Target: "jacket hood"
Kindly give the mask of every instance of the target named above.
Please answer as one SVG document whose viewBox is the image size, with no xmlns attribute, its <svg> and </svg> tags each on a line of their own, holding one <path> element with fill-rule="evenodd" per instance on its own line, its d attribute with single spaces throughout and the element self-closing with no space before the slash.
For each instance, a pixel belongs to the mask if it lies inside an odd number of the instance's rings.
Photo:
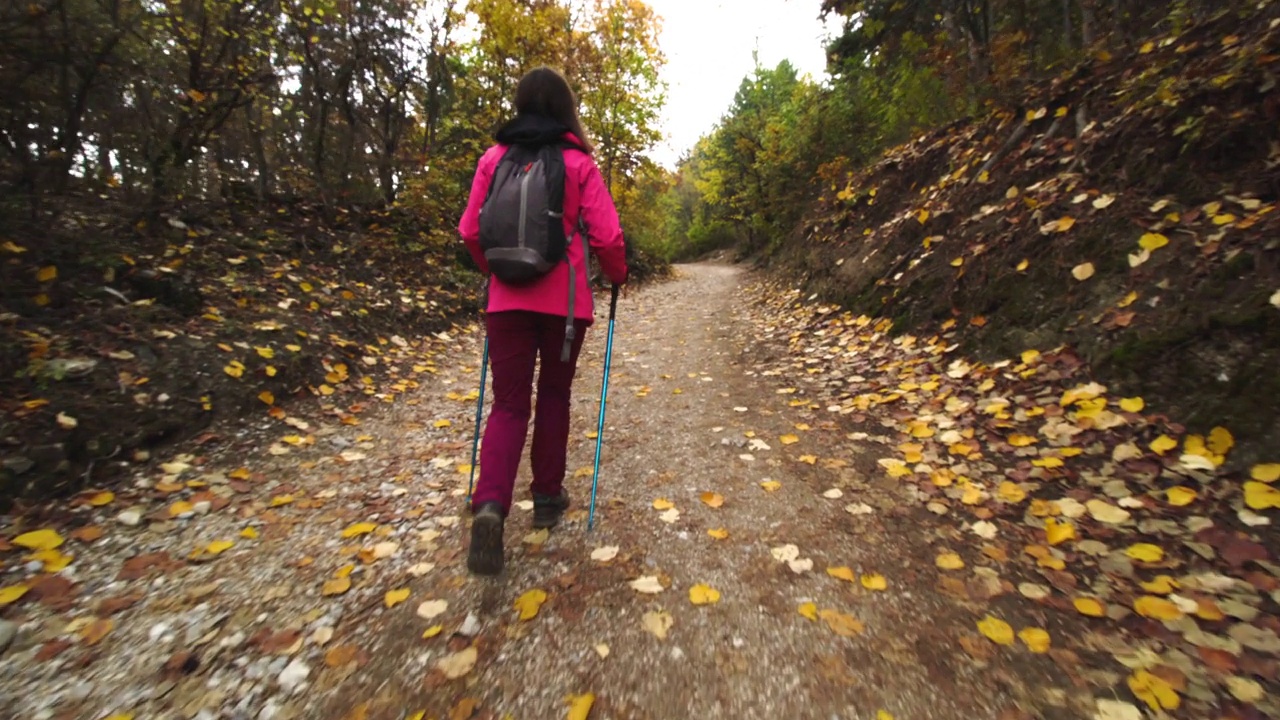
<svg viewBox="0 0 1280 720">
<path fill-rule="evenodd" d="M 538 146 L 554 144 L 570 138 L 580 147 L 581 144 L 567 126 L 552 118 L 536 114 L 521 114 L 504 124 L 494 136 L 499 143 L 506 145 L 515 145 Z"/>
</svg>

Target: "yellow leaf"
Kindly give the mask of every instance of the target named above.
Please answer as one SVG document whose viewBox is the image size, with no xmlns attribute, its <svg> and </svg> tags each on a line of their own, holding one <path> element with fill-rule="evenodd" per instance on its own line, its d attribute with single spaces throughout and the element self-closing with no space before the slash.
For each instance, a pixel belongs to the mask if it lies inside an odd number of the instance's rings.
<svg viewBox="0 0 1280 720">
<path fill-rule="evenodd" d="M 1226 225 L 1235 222 L 1236 218 L 1233 214 L 1226 213 L 1224 214 L 1220 214 L 1213 216 L 1212 221 L 1214 225 Z"/>
<path fill-rule="evenodd" d="M 1135 611 L 1144 617 L 1162 620 L 1175 620 L 1181 618 L 1184 613 L 1171 601 L 1155 596 L 1145 595 L 1134 601 L 1133 606 Z"/>
<path fill-rule="evenodd" d="M 1264 483 L 1270 483 L 1280 479 L 1280 463 L 1255 464 L 1251 469 L 1250 476 L 1253 480 Z"/>
<path fill-rule="evenodd" d="M 1139 245 L 1144 249 L 1151 251 L 1161 248 L 1169 244 L 1169 240 L 1165 235 L 1158 233 L 1146 233 L 1141 236 L 1139 240 Z"/>
<path fill-rule="evenodd" d="M 273 405 L 275 399 L 273 393 L 265 390 L 258 394 L 258 399 L 262 402 L 268 405 Z"/>
<path fill-rule="evenodd" d="M 4 607 L 13 603 L 25 595 L 28 591 L 29 587 L 25 585 L 15 585 L 6 587 L 0 588 L 0 608 Z"/>
<path fill-rule="evenodd" d="M 768 492 L 772 492 L 777 490 L 781 488 L 781 483 L 777 481 L 772 480 L 768 480 L 760 483 L 761 487 Z"/>
<path fill-rule="evenodd" d="M 377 524 L 372 522 L 358 522 L 350 525 L 341 532 L 341 537 L 347 539 L 367 534 L 372 532 L 377 528 Z"/>
<path fill-rule="evenodd" d="M 720 600 L 721 594 L 716 589 L 704 584 L 694 584 L 689 591 L 690 602 L 695 605 L 703 605 L 716 603 Z"/>
<path fill-rule="evenodd" d="M 1083 281 L 1092 277 L 1095 273 L 1095 267 L 1090 261 L 1076 266 L 1072 269 L 1072 276 L 1079 281 Z"/>
<path fill-rule="evenodd" d="M 793 434 L 788 434 L 780 436 L 780 442 L 784 445 L 788 445 L 793 444 L 799 442 L 799 437 Z"/>
<path fill-rule="evenodd" d="M 104 491 L 96 494 L 89 499 L 89 505 L 96 507 L 101 507 L 111 503 L 115 497 L 114 493 L 109 491 Z"/>
<path fill-rule="evenodd" d="M 818 618 L 818 611 L 815 603 L 811 602 L 807 602 L 798 606 L 797 611 L 800 615 L 812 621 L 816 621 Z"/>
<path fill-rule="evenodd" d="M 542 604 L 547 600 L 548 596 L 546 592 L 540 589 L 535 588 L 524 593 L 518 597 L 514 604 L 514 609 L 519 612 L 519 620 L 526 621 L 533 619 L 537 615 Z"/>
<path fill-rule="evenodd" d="M 709 529 L 706 533 L 713 538 L 718 540 L 722 540 L 728 538 L 729 534 L 727 530 L 723 528 Z"/>
<path fill-rule="evenodd" d="M 887 588 L 887 581 L 881 574 L 864 574 L 860 579 L 862 586 L 869 590 L 882 591 Z"/>
<path fill-rule="evenodd" d="M 818 615 L 834 633 L 843 637 L 854 637 L 862 633 L 865 629 L 865 625 L 852 616 L 829 609 L 824 609 L 819 611 Z"/>
<path fill-rule="evenodd" d="M 965 564 L 961 557 L 955 553 L 943 553 L 936 556 L 935 563 L 938 568 L 945 570 L 957 570 L 963 568 Z"/>
<path fill-rule="evenodd" d="M 1194 501 L 1197 497 L 1197 493 L 1194 489 L 1182 486 L 1176 486 L 1167 490 L 1166 493 L 1169 504 L 1178 507 L 1187 505 Z"/>
<path fill-rule="evenodd" d="M 1137 413 L 1143 410 L 1146 405 L 1142 397 L 1134 397 L 1132 398 L 1124 398 L 1119 401 L 1119 405 L 1124 412 Z"/>
<path fill-rule="evenodd" d="M 1014 634 L 1011 626 L 1002 620 L 988 615 L 976 624 L 980 633 L 995 643 L 1001 645 L 1011 645 L 1014 641 Z"/>
<path fill-rule="evenodd" d="M 917 221 L 921 224 L 926 223 L 930 216 L 930 212 L 926 209 L 922 209 L 917 212 L 916 217 Z"/>
<path fill-rule="evenodd" d="M 386 608 L 390 608 L 407 600 L 411 593 L 410 588 L 404 588 L 387 591 L 384 595 L 384 604 Z"/>
<path fill-rule="evenodd" d="M 433 427 L 437 428 L 437 429 L 450 427 L 453 423 L 447 419 L 436 420 L 433 424 Z"/>
<path fill-rule="evenodd" d="M 1040 628 L 1028 627 L 1019 631 L 1018 636 L 1031 652 L 1036 653 L 1043 653 L 1047 652 L 1051 644 L 1051 640 L 1048 632 Z"/>
<path fill-rule="evenodd" d="M 1026 498 L 1026 492 L 1018 485 L 1010 481 L 1003 481 L 999 487 L 997 493 L 999 497 L 1007 502 L 1014 503 L 1019 503 Z"/>
<path fill-rule="evenodd" d="M 1162 434 L 1151 442 L 1149 446 L 1153 452 L 1162 456 L 1167 452 L 1177 447 L 1177 441 L 1167 435 Z"/>
<path fill-rule="evenodd" d="M 1102 603 L 1096 599 L 1084 597 L 1073 598 L 1073 604 L 1079 613 L 1092 617 L 1101 617 L 1105 616 L 1105 609 Z"/>
<path fill-rule="evenodd" d="M 240 536 L 247 539 L 257 539 L 259 535 L 258 531 L 252 527 L 246 527 L 240 532 Z"/>
<path fill-rule="evenodd" d="M 1032 465 L 1037 467 L 1048 468 L 1056 468 L 1064 466 L 1064 461 L 1058 457 L 1049 456 L 1032 460 Z"/>
<path fill-rule="evenodd" d="M 228 540 L 219 540 L 211 543 L 206 547 L 206 552 L 211 555 L 218 555 L 234 546 L 234 541 Z"/>
<path fill-rule="evenodd" d="M 1168 682 L 1146 670 L 1137 670 L 1128 678 L 1127 683 L 1134 696 L 1143 701 L 1154 711 L 1178 709 L 1180 702 L 1180 697 Z"/>
<path fill-rule="evenodd" d="M 1137 292 L 1131 291 L 1117 303 L 1117 307 L 1122 308 L 1127 307 L 1137 300 L 1139 296 Z"/>
<path fill-rule="evenodd" d="M 957 257 L 950 261 L 950 265 L 953 267 L 960 267 L 963 265 L 964 261 L 963 257 Z"/>
<path fill-rule="evenodd" d="M 1075 526 L 1067 522 L 1060 523 L 1050 516 L 1045 519 L 1046 541 L 1051 545 L 1055 546 L 1067 541 L 1077 539 Z"/>
<path fill-rule="evenodd" d="M 1025 447 L 1035 443 L 1037 438 L 1022 434 L 1014 434 L 1009 436 L 1008 441 L 1011 446 L 1018 447 Z"/>
<path fill-rule="evenodd" d="M 587 720 L 589 716 L 594 703 L 595 697 L 593 693 L 586 693 L 581 695 L 571 695 L 566 698 L 566 702 L 569 706 L 568 712 L 566 716 L 566 720 Z"/>
<path fill-rule="evenodd" d="M 653 501 L 652 506 L 655 510 L 668 510 L 674 507 L 674 504 L 670 501 L 664 498 L 658 498 Z"/>
<path fill-rule="evenodd" d="M 893 715 L 887 711 L 882 709 L 878 709 L 876 715 L 875 720 L 895 720 Z"/>
<path fill-rule="evenodd" d="M 274 358 L 274 350 L 269 347 L 255 347 L 256 353 L 261 357 L 265 359 L 270 359 Z"/>
<path fill-rule="evenodd" d="M 828 567 L 826 571 L 829 576 L 849 582 L 854 582 L 856 578 L 856 574 L 848 566 L 840 566 L 838 567 Z"/>
<path fill-rule="evenodd" d="M 1076 221 L 1075 218 L 1068 216 L 1064 216 L 1057 221 L 1056 230 L 1061 233 L 1066 232 L 1072 228 Z"/>
<path fill-rule="evenodd" d="M 444 628 L 442 624 L 437 624 L 430 627 L 423 631 L 422 636 L 423 639 L 429 639 L 434 637 L 440 635 Z"/>
<path fill-rule="evenodd" d="M 1140 586 L 1149 593 L 1160 595 L 1166 595 L 1171 593 L 1180 587 L 1178 581 L 1170 576 L 1161 574 L 1148 582 L 1139 582 Z"/>
<path fill-rule="evenodd" d="M 56 279 L 58 274 L 56 266 L 46 266 L 39 269 L 36 274 L 37 281 L 42 282 L 48 282 Z"/>
<path fill-rule="evenodd" d="M 1162 547 L 1149 543 L 1137 543 L 1128 547 L 1125 552 L 1128 557 L 1144 562 L 1153 563 L 1159 562 L 1163 559 L 1164 553 Z"/>
<path fill-rule="evenodd" d="M 1209 434 L 1207 441 L 1207 446 L 1210 451 L 1216 455 L 1224 456 L 1231 450 L 1234 445 L 1234 439 L 1230 431 L 1223 427 L 1218 426 L 1212 429 Z"/>
<path fill-rule="evenodd" d="M 589 431 L 583 434 L 588 439 L 598 439 L 598 431 Z"/>
<path fill-rule="evenodd" d="M 1025 271 L 1029 266 L 1029 260 L 1023 259 L 1018 263 L 1016 267 L 1016 271 L 1021 272 Z"/>
<path fill-rule="evenodd" d="M 269 504 L 270 507 L 278 507 L 290 504 L 294 501 L 295 497 L 291 494 L 276 496 L 272 498 Z"/>
<path fill-rule="evenodd" d="M 235 364 L 229 364 L 223 367 L 225 373 L 229 376 L 234 378 L 238 378 L 242 377 L 245 368 L 241 365 Z"/>
<path fill-rule="evenodd" d="M 1250 508 L 1256 510 L 1262 510 L 1280 507 L 1280 489 L 1261 482 L 1251 481 L 1246 481 L 1243 486 L 1245 504 Z"/>
<path fill-rule="evenodd" d="M 44 550 L 51 550 L 61 546 L 65 541 L 57 532 L 51 529 L 40 529 L 19 535 L 11 541 L 13 545 L 27 549 L 39 551 Z"/>
<path fill-rule="evenodd" d="M 724 503 L 724 497 L 718 493 L 708 491 L 702 493 L 700 497 L 702 502 L 712 508 L 720 508 Z"/>
<path fill-rule="evenodd" d="M 342 576 L 326 581 L 322 586 L 322 596 L 328 596 L 339 595 L 347 592 L 351 586 L 351 582 L 350 578 L 346 576 Z"/>
</svg>

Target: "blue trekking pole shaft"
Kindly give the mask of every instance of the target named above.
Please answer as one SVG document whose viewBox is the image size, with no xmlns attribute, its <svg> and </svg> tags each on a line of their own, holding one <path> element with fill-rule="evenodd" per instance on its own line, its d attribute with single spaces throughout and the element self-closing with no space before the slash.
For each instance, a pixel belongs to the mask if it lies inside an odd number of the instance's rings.
<svg viewBox="0 0 1280 720">
<path fill-rule="evenodd" d="M 610 368 L 614 333 L 616 310 L 620 286 L 612 285 L 606 348 L 605 352 L 600 406 L 597 427 L 595 455 L 588 525 L 589 532 L 593 527 L 598 485 L 600 462 L 605 419 Z"/>
<path fill-rule="evenodd" d="M 483 411 L 489 352 L 489 341 L 486 328 L 482 359 L 480 380 L 474 427 L 473 444 L 471 456 L 469 485 L 467 495 L 467 502 L 470 503 L 474 486 L 478 449 Z M 483 311 L 487 305 L 488 289 L 488 281 L 486 280 L 482 294 L 481 306 Z"/>
</svg>

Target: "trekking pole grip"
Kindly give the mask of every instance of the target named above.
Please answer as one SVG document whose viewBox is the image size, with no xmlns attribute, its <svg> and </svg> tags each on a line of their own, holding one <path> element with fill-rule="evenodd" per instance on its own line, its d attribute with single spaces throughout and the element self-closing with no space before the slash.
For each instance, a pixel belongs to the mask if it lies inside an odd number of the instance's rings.
<svg viewBox="0 0 1280 720">
<path fill-rule="evenodd" d="M 613 319 L 616 313 L 616 309 L 620 291 L 620 286 L 617 284 L 613 284 L 611 288 L 610 315 L 610 319 Z"/>
</svg>

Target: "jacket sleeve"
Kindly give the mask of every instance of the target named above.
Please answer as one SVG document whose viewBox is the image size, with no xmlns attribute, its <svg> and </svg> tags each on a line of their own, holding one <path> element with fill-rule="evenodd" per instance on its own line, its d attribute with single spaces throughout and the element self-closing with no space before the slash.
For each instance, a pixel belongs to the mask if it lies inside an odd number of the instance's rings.
<svg viewBox="0 0 1280 720">
<path fill-rule="evenodd" d="M 614 203 L 595 163 L 590 163 L 582 185 L 579 214 L 586 226 L 590 249 L 596 254 L 604 273 L 613 284 L 620 285 L 627 281 L 628 271 L 626 259 L 625 242 Z"/>
<path fill-rule="evenodd" d="M 483 273 L 489 274 L 489 267 L 479 244 L 480 224 L 480 211 L 485 199 L 494 170 L 492 163 L 488 161 L 490 153 L 486 152 L 480 159 L 474 176 L 467 206 L 460 220 L 458 230 L 471 256 Z"/>
</svg>

